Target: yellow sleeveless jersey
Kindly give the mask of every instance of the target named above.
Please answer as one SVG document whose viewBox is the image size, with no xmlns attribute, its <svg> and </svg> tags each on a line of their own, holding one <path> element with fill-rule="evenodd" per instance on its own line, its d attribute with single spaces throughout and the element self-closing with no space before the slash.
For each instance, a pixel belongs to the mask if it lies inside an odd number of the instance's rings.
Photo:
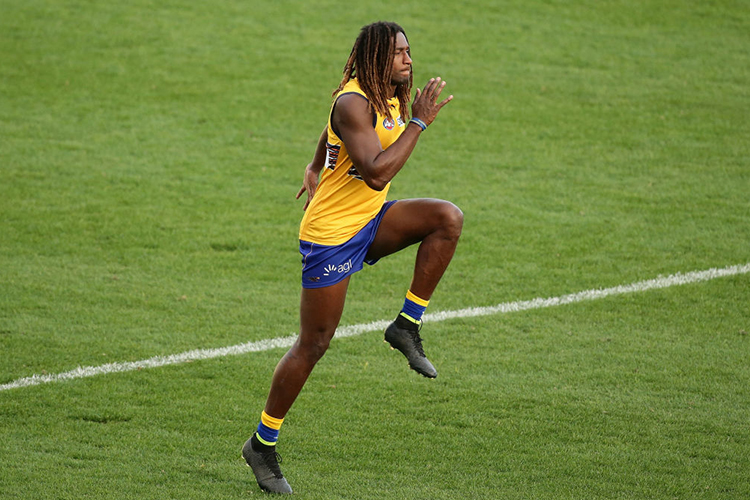
<svg viewBox="0 0 750 500">
<path fill-rule="evenodd" d="M 327 129 L 326 160 L 317 189 L 305 213 L 300 226 L 299 239 L 323 245 L 339 245 L 349 240 L 378 214 L 386 198 L 390 183 L 381 191 L 374 190 L 367 186 L 357 172 L 347 152 L 345 145 L 332 129 L 331 124 L 332 106 Z M 377 115 L 374 127 L 384 150 L 396 141 L 405 128 L 405 124 L 401 118 L 398 99 L 394 97 L 388 101 L 390 106 L 390 116 Z M 345 86 L 334 101 L 344 94 L 356 93 L 368 98 L 360 87 L 356 79 L 352 79 Z"/>
</svg>

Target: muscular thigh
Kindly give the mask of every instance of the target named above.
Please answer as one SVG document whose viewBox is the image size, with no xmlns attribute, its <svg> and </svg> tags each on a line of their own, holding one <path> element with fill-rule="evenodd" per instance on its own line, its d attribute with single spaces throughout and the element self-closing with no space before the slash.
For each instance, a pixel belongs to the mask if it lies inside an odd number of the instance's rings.
<svg viewBox="0 0 750 500">
<path fill-rule="evenodd" d="M 457 210 L 451 202 L 434 199 L 408 199 L 397 201 L 385 214 L 367 255 L 367 259 L 378 259 L 399 251 L 411 245 L 418 243 L 441 227 L 445 221 L 447 211 Z"/>
<path fill-rule="evenodd" d="M 304 344 L 309 343 L 315 344 L 326 343 L 333 337 L 343 311 L 349 280 L 348 276 L 341 281 L 331 286 L 320 288 L 302 288 L 300 311 L 300 343 Z"/>
</svg>

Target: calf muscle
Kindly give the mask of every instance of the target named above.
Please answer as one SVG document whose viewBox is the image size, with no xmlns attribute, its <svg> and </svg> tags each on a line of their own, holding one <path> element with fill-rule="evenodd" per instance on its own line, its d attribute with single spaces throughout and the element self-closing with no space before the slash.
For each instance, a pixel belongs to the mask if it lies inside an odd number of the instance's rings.
<svg viewBox="0 0 750 500">
<path fill-rule="evenodd" d="M 453 204 L 447 201 L 430 199 L 399 200 L 388 211 L 385 216 L 374 241 L 368 253 L 368 258 L 382 258 L 414 244 L 419 243 L 413 276 L 410 289 L 413 293 L 426 300 L 430 299 L 454 254 L 463 227 L 463 213 Z"/>
</svg>

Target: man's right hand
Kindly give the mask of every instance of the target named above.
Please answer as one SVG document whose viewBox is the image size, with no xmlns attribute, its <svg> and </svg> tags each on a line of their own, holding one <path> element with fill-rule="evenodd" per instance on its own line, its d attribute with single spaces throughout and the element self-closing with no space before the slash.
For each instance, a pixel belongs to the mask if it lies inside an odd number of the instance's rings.
<svg viewBox="0 0 750 500">
<path fill-rule="evenodd" d="M 310 163 L 305 170 L 305 174 L 303 180 L 303 184 L 296 196 L 296 199 L 299 199 L 303 193 L 307 192 L 307 199 L 303 207 L 303 211 L 307 209 L 316 191 L 319 180 L 319 172 L 315 172 L 312 166 L 314 164 Z"/>
</svg>

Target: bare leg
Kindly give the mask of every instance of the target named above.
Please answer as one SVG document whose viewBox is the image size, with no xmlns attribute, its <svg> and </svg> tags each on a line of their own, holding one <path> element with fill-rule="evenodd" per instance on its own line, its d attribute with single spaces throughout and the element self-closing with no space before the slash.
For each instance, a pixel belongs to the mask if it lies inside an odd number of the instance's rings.
<svg viewBox="0 0 750 500">
<path fill-rule="evenodd" d="M 429 300 L 453 257 L 463 225 L 463 213 L 452 203 L 440 200 L 428 199 L 399 200 L 386 212 L 375 239 L 368 253 L 367 258 L 381 258 L 396 252 L 413 244 L 420 243 L 416 258 L 415 267 L 410 289 L 416 295 L 425 300 Z"/>
<path fill-rule="evenodd" d="M 387 211 L 380 226 L 374 242 L 368 253 L 368 258 L 380 258 L 398 251 L 415 243 L 419 243 L 410 291 L 422 299 L 429 300 L 452 258 L 462 229 L 463 221 L 463 214 L 454 204 L 445 201 L 428 199 L 398 201 Z M 398 349 L 407 358 L 410 368 L 428 378 L 436 378 L 437 372 L 425 355 L 418 327 L 415 323 L 400 315 L 385 330 L 385 339 L 394 349 Z"/>
<path fill-rule="evenodd" d="M 301 297 L 300 316 L 300 333 L 295 343 L 279 362 L 274 373 L 265 409 L 266 414 L 282 420 L 296 399 L 316 364 L 326 351 L 334 334 L 343 310 L 349 277 L 333 286 L 316 289 L 303 289 Z M 274 447 L 263 446 L 255 434 L 243 446 L 242 455 L 252 469 L 260 488 L 268 492 L 291 494 L 293 490 L 284 477 L 279 466 L 279 459 Z"/>
<path fill-rule="evenodd" d="M 330 287 L 302 290 L 300 312 L 300 334 L 296 342 L 278 363 L 273 376 L 271 387 L 265 408 L 266 413 L 276 418 L 284 418 L 299 394 L 315 365 L 326 351 L 338 325 L 344 306 L 349 279 L 348 278 Z"/>
</svg>

